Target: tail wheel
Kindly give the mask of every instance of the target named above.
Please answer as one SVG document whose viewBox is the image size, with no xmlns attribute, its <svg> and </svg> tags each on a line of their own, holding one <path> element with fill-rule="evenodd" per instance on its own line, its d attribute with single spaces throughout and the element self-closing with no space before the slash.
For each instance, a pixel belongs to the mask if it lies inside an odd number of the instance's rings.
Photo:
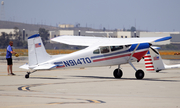
<svg viewBox="0 0 180 108">
<path fill-rule="evenodd" d="M 137 70 L 135 74 L 136 78 L 139 79 L 143 79 L 144 75 L 145 75 L 143 70 Z"/>
<path fill-rule="evenodd" d="M 25 76 L 26 79 L 28 79 L 30 74 L 30 72 L 27 72 L 27 74 Z"/>
<path fill-rule="evenodd" d="M 121 78 L 123 74 L 121 70 L 119 69 L 115 69 L 113 73 L 114 77 L 117 78 Z"/>
<path fill-rule="evenodd" d="M 25 77 L 26 79 L 29 78 L 29 74 L 26 74 Z"/>
</svg>

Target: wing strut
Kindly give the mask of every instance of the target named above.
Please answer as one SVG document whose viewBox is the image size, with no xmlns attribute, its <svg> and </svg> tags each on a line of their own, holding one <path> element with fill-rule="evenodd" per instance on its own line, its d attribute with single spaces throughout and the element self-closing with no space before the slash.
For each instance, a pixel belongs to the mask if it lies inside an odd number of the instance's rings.
<svg viewBox="0 0 180 108">
<path fill-rule="evenodd" d="M 136 72 L 137 70 L 131 62 L 129 60 L 129 64 L 133 67 Z"/>
<path fill-rule="evenodd" d="M 140 43 L 139 43 L 134 50 L 130 56 L 128 60 L 129 63 L 130 61 L 130 60 L 137 49 L 139 47 Z"/>
<path fill-rule="evenodd" d="M 130 56 L 128 60 L 128 63 L 133 67 L 136 72 L 137 70 L 131 62 L 131 59 L 133 55 L 139 46 L 141 44 L 139 43 L 135 48 L 131 55 Z"/>
<path fill-rule="evenodd" d="M 130 56 L 128 60 L 128 63 L 133 67 L 136 72 L 135 75 L 137 79 L 143 79 L 144 75 L 144 71 L 142 70 L 137 70 L 131 62 L 131 59 L 133 55 L 139 46 L 141 44 L 139 43 L 134 50 Z"/>
</svg>

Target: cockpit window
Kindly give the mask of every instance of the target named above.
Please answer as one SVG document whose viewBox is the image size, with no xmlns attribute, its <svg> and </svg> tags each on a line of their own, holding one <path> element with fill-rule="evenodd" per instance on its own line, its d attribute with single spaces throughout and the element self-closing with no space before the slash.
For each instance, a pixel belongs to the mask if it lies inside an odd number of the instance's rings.
<svg viewBox="0 0 180 108">
<path fill-rule="evenodd" d="M 111 50 L 111 51 L 115 51 L 118 50 L 123 49 L 123 46 L 110 46 Z"/>
<path fill-rule="evenodd" d="M 126 48 L 130 47 L 132 45 L 125 45 Z"/>
<path fill-rule="evenodd" d="M 93 51 L 93 54 L 99 54 L 100 53 L 99 49 L 97 49 Z"/>
<path fill-rule="evenodd" d="M 101 53 L 108 53 L 109 51 L 109 46 L 105 46 L 107 47 L 101 47 L 100 49 Z"/>
</svg>

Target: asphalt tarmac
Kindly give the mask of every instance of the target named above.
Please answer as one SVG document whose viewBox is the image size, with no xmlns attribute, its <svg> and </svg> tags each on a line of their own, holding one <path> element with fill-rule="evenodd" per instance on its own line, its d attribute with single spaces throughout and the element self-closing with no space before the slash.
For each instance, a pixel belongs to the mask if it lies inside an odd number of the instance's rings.
<svg viewBox="0 0 180 108">
<path fill-rule="evenodd" d="M 145 72 L 145 77 L 141 80 L 137 80 L 135 77 L 135 72 L 129 64 L 121 65 L 123 75 L 121 79 L 115 79 L 113 76 L 113 70 L 118 66 L 106 67 L 97 67 L 81 69 L 54 70 L 52 71 L 41 71 L 31 74 L 29 79 L 25 79 L 24 76 L 26 74 L 26 70 L 21 69 L 17 68 L 22 65 L 28 61 L 25 59 L 14 60 L 13 70 L 16 76 L 8 76 L 6 69 L 6 60 L 0 60 L 0 108 L 37 108 L 41 107 L 46 108 L 57 108 L 55 107 L 67 108 L 115 108 L 119 107 L 124 108 L 180 108 L 180 69 L 166 70 L 162 71 L 158 73 L 154 72 Z M 141 69 L 145 70 L 143 61 L 139 63 L 133 63 L 137 69 Z M 167 64 L 171 64 L 173 61 L 166 61 Z M 180 60 L 175 62 L 179 63 Z"/>
</svg>

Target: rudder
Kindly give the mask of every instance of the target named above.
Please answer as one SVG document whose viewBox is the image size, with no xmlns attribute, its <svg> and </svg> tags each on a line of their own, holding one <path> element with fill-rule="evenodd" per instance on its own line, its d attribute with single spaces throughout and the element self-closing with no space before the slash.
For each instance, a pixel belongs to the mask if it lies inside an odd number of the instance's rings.
<svg viewBox="0 0 180 108">
<path fill-rule="evenodd" d="M 156 54 L 150 47 L 148 52 L 144 57 L 145 67 L 147 71 L 154 71 L 158 72 L 166 68 L 165 67 L 165 66 L 160 55 Z M 153 49 L 156 50 L 157 53 L 159 51 L 157 49 Z"/>
<path fill-rule="evenodd" d="M 29 66 L 37 65 L 38 64 L 46 61 L 50 59 L 50 55 L 47 53 L 43 44 L 41 38 L 39 34 L 37 34 L 30 36 L 28 39 L 28 54 Z"/>
</svg>

